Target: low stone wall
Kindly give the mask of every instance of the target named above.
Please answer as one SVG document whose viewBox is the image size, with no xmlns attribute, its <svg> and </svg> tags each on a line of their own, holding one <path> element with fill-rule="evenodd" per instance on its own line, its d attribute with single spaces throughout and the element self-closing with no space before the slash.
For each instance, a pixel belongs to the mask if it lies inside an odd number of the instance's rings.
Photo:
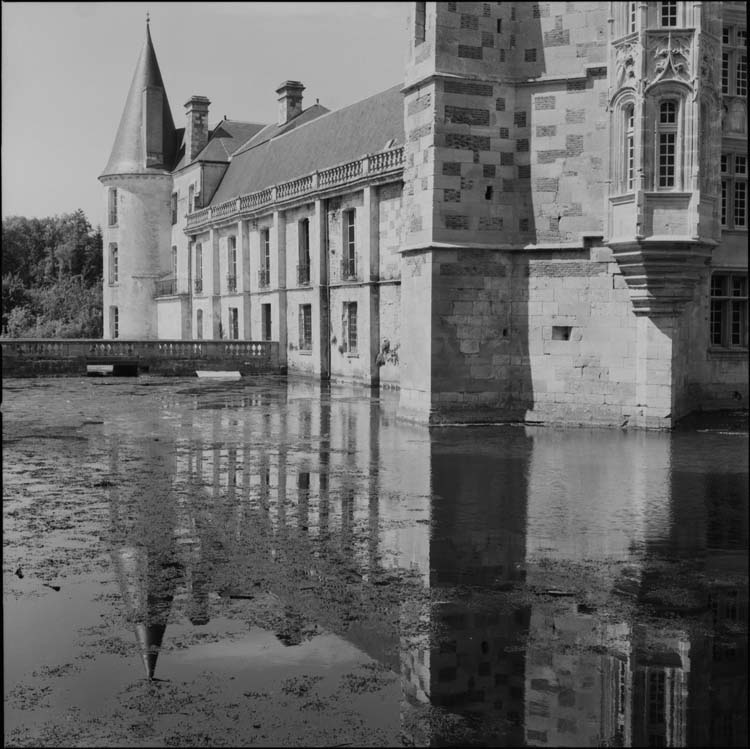
<svg viewBox="0 0 750 749">
<path fill-rule="evenodd" d="M 82 375 L 86 374 L 88 364 L 107 364 L 136 366 L 138 371 L 167 376 L 193 375 L 196 370 L 239 370 L 241 374 L 280 373 L 278 342 L 265 341 L 170 341 L 160 340 L 148 341 L 57 339 L 5 339 L 0 342 L 2 349 L 2 375 L 8 377 L 20 377 Z"/>
</svg>

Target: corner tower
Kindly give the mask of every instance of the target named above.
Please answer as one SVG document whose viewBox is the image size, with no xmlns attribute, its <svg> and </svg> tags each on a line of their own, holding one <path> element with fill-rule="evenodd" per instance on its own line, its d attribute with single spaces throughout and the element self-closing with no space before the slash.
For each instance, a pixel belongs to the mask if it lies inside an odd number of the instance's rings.
<svg viewBox="0 0 750 749">
<path fill-rule="evenodd" d="M 104 256 L 103 269 L 104 338 L 148 339 L 157 337 L 156 307 L 154 301 L 154 282 L 169 266 L 171 221 L 169 211 L 173 169 L 179 144 L 147 21 L 146 38 L 138 60 L 109 160 L 99 179 L 105 188 Z"/>
</svg>

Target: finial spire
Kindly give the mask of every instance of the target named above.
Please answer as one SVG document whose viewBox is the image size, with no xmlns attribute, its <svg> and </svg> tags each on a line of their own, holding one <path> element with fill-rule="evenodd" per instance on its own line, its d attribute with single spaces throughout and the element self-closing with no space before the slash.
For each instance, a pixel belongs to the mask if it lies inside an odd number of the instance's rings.
<svg viewBox="0 0 750 749">
<path fill-rule="evenodd" d="M 150 15 L 148 11 L 146 13 L 146 23 L 148 27 L 150 24 Z"/>
</svg>

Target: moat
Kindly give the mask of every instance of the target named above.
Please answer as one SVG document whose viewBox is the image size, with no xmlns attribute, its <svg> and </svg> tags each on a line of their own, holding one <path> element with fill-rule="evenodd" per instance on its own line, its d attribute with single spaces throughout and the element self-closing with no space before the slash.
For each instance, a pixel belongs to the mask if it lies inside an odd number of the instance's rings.
<svg viewBox="0 0 750 749">
<path fill-rule="evenodd" d="M 685 424 L 670 433 L 518 426 L 425 428 L 396 420 L 398 393 L 260 377 L 231 382 L 143 377 L 6 379 L 3 384 L 4 737 L 6 746 L 430 746 L 747 746 L 748 440 L 747 413 Z"/>
</svg>

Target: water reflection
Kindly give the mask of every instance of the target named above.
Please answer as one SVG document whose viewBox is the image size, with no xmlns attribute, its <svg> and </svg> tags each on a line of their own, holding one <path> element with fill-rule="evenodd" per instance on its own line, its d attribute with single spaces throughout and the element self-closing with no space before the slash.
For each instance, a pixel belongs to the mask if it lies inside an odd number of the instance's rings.
<svg viewBox="0 0 750 749">
<path fill-rule="evenodd" d="M 747 743 L 747 439 L 738 435 L 654 434 L 522 428 L 446 429 L 432 432 L 394 421 L 389 405 L 361 395 L 331 399 L 313 383 L 246 391 L 205 393 L 168 402 L 144 424 L 133 415 L 112 423 L 109 441 L 113 473 L 123 472 L 123 443 L 127 440 L 129 465 L 137 466 L 126 485 L 110 489 L 112 556 L 127 616 L 135 632 L 148 678 L 152 678 L 170 617 L 204 627 L 223 599 L 248 600 L 269 591 L 281 601 L 282 614 L 274 633 L 282 644 L 293 648 L 324 629 L 338 634 L 401 675 L 401 733 L 407 744 L 678 746 L 743 745 Z M 142 434 L 136 443 L 124 434 Z"/>
</svg>

